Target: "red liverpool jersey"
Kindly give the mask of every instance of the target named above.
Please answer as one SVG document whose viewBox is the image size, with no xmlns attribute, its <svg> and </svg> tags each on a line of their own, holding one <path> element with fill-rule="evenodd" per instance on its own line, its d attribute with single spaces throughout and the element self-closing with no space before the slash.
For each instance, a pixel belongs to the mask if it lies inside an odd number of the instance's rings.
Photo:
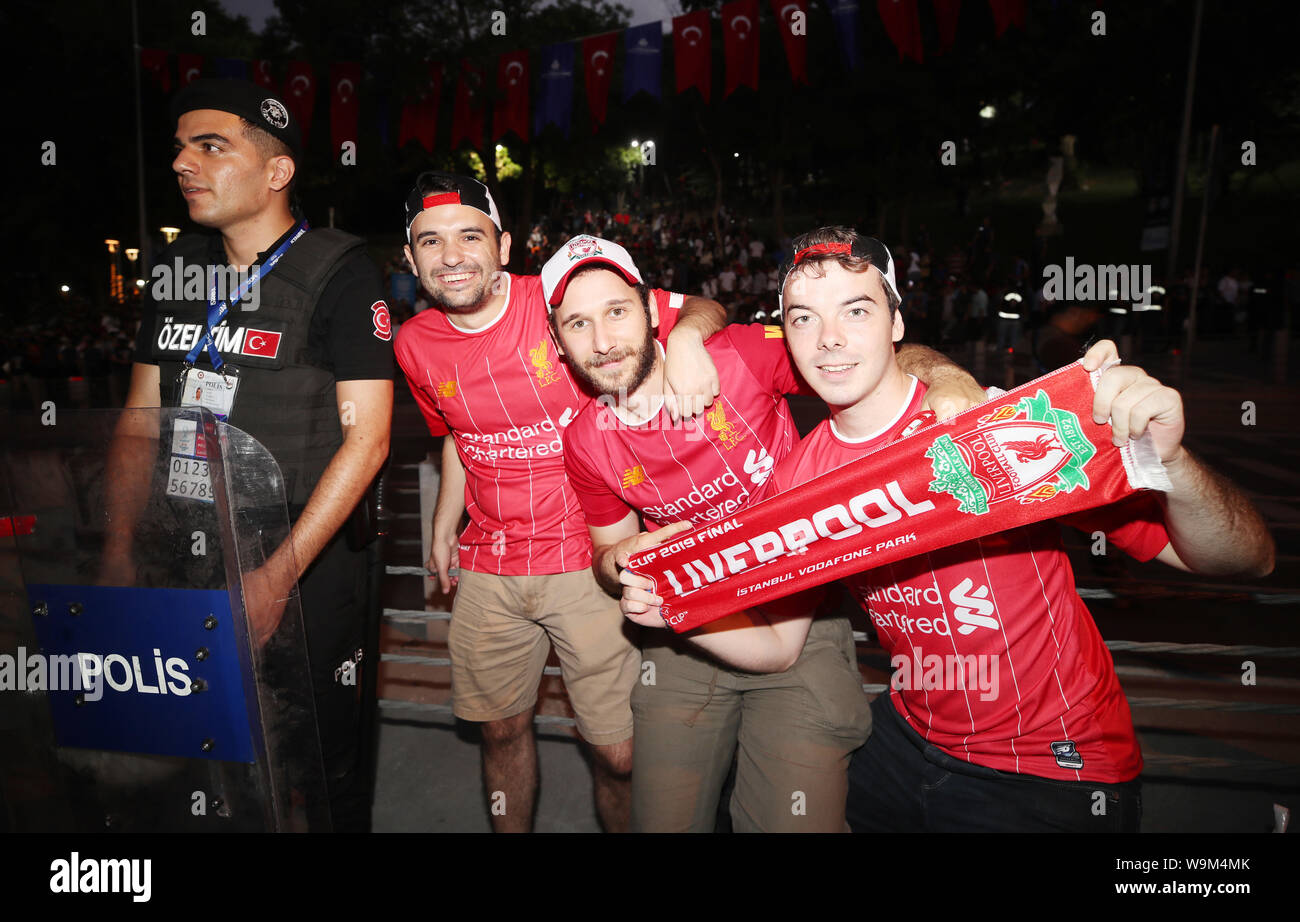
<svg viewBox="0 0 1300 922">
<path fill-rule="evenodd" d="M 999 770 L 1057 779 L 1119 782 L 1138 775 L 1142 762 L 1129 711 L 1110 656 L 1080 595 L 1055 521 L 1048 520 L 866 571 L 845 581 L 871 619 L 893 666 L 891 701 L 908 724 L 925 739 L 956 758 Z M 919 414 L 924 387 L 914 380 L 905 406 L 887 428 L 859 442 L 844 440 L 829 419 L 813 430 L 773 474 L 773 490 L 786 490 L 845 464 L 900 437 Z M 1150 495 L 1142 494 L 1120 503 L 1060 520 L 1085 530 L 1106 532 L 1109 541 L 1142 561 L 1151 559 L 1169 543 L 1158 504 Z"/>
<path fill-rule="evenodd" d="M 778 461 L 787 456 L 798 437 L 783 395 L 795 391 L 800 382 L 789 360 L 780 328 L 756 325 L 730 326 L 705 343 L 719 375 L 720 395 L 703 416 L 674 424 L 662 406 L 653 418 L 635 425 L 627 423 L 606 400 L 596 401 L 576 418 L 564 433 L 565 463 L 589 524 L 598 527 L 616 524 L 632 510 L 643 514 L 647 528 L 652 530 L 674 521 L 689 520 L 697 525 L 720 521 L 757 498 Z"/>
<path fill-rule="evenodd" d="M 507 303 L 499 316 L 485 327 L 471 331 L 456 326 L 441 310 L 426 310 L 402 325 L 393 348 L 433 436 L 452 434 L 467 476 L 466 503 L 470 523 L 459 539 L 460 566 L 471 571 L 510 575 L 545 574 L 578 571 L 591 565 L 591 544 L 581 508 L 564 472 L 562 432 L 593 399 L 576 384 L 552 339 L 539 276 L 508 275 Z M 659 311 L 661 337 L 670 331 L 683 300 L 681 295 L 652 289 Z"/>
</svg>

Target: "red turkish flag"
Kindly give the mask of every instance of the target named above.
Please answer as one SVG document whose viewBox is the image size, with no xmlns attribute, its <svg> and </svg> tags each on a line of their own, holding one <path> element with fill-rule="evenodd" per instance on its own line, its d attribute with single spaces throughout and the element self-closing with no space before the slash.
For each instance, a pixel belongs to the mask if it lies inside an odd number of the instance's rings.
<svg viewBox="0 0 1300 922">
<path fill-rule="evenodd" d="M 142 48 L 140 53 L 142 66 L 145 70 L 164 92 L 171 92 L 171 82 L 168 64 L 168 53 L 163 50 Z"/>
<path fill-rule="evenodd" d="M 877 0 L 877 10 L 888 35 L 898 49 L 900 62 L 909 55 L 920 64 L 923 57 L 922 44 L 917 5 L 917 0 Z"/>
<path fill-rule="evenodd" d="M 1023 29 L 1025 24 L 1026 7 L 1025 0 L 989 0 L 995 24 L 995 34 L 1000 37 L 1011 24 Z"/>
<path fill-rule="evenodd" d="M 808 85 L 806 36 L 808 5 L 807 0 L 771 0 L 771 5 L 784 46 L 793 84 Z M 796 12 L 802 16 L 796 17 Z"/>
<path fill-rule="evenodd" d="M 249 356 L 261 356 L 273 358 L 277 355 L 282 333 L 249 328 L 245 336 L 243 354 Z"/>
<path fill-rule="evenodd" d="M 498 61 L 497 87 L 498 95 L 493 114 L 493 140 L 499 140 L 508 132 L 512 132 L 522 141 L 528 141 L 529 62 L 527 49 L 500 54 Z"/>
<path fill-rule="evenodd" d="M 202 76 L 204 56 L 193 54 L 178 54 L 178 86 L 183 88 Z"/>
<path fill-rule="evenodd" d="M 955 42 L 959 19 L 961 0 L 933 0 L 934 7 L 937 20 L 940 44 L 940 53 L 945 53 L 951 49 Z"/>
<path fill-rule="evenodd" d="M 673 19 L 673 42 L 676 78 L 676 90 L 679 94 L 692 87 L 697 88 L 705 103 L 709 103 L 711 94 L 710 19 L 709 10 L 698 10 Z"/>
<path fill-rule="evenodd" d="M 454 102 L 451 132 L 451 146 L 454 151 L 463 141 L 469 140 L 475 149 L 483 147 L 484 124 L 483 74 L 481 70 L 473 66 L 468 59 L 461 59 L 461 71 Z"/>
<path fill-rule="evenodd" d="M 270 60 L 264 59 L 253 61 L 252 72 L 252 79 L 258 85 L 274 92 L 275 82 L 271 73 L 271 64 Z"/>
<path fill-rule="evenodd" d="M 724 97 L 729 96 L 740 86 L 747 86 L 756 91 L 758 87 L 759 57 L 758 0 L 733 0 L 723 5 L 721 12 L 724 37 L 725 75 L 725 90 Z"/>
<path fill-rule="evenodd" d="M 331 131 L 333 156 L 338 157 L 342 146 L 346 141 L 356 144 L 359 106 L 359 85 L 361 81 L 361 70 L 359 62 L 337 62 L 331 65 Z"/>
<path fill-rule="evenodd" d="M 283 93 L 285 103 L 290 108 L 300 127 L 302 146 L 306 149 L 313 115 L 316 92 L 316 83 L 310 65 L 304 61 L 291 61 L 287 70 Z"/>
<path fill-rule="evenodd" d="M 584 79 L 592 124 L 593 134 L 606 121 L 608 94 L 613 68 L 613 56 L 618 33 L 612 32 L 604 35 L 590 37 L 583 41 L 582 50 L 584 65 Z"/>
<path fill-rule="evenodd" d="M 404 147 L 409 140 L 416 140 L 431 154 L 435 144 L 437 116 L 442 89 L 443 67 L 442 62 L 428 62 L 429 84 L 422 95 L 412 102 L 407 102 L 402 109 L 399 127 L 398 148 Z"/>
</svg>

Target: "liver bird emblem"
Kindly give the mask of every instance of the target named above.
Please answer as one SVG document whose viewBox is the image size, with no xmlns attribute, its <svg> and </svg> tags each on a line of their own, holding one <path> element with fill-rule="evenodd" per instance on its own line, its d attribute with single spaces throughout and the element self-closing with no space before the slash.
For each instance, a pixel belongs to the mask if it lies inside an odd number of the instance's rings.
<svg viewBox="0 0 1300 922">
<path fill-rule="evenodd" d="M 719 439 L 726 449 L 731 449 L 740 441 L 744 439 L 744 434 L 739 432 L 734 424 L 727 420 L 724 406 L 720 400 L 706 413 L 711 426 L 719 435 Z"/>
<path fill-rule="evenodd" d="M 537 377 L 541 385 L 546 385 L 552 383 L 559 378 L 548 355 L 548 345 L 546 339 L 541 339 L 538 345 L 528 350 L 531 362 L 535 368 Z"/>
<path fill-rule="evenodd" d="M 1005 448 L 1016 455 L 1018 461 L 1022 463 L 1044 459 L 1054 447 L 1059 450 L 1059 446 L 1054 446 L 1054 437 L 1050 434 L 1041 434 L 1033 441 L 1010 441 L 1003 443 Z"/>
</svg>

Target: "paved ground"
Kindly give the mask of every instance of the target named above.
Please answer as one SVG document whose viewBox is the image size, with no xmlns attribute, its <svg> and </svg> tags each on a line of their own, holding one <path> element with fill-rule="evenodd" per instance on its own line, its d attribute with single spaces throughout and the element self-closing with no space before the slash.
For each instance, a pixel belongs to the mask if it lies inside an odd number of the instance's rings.
<svg viewBox="0 0 1300 922">
<path fill-rule="evenodd" d="M 1298 356 L 1293 352 L 1289 377 L 1273 355 L 1253 355 L 1237 342 L 1202 345 L 1187 368 L 1179 357 L 1146 357 L 1145 364 L 1164 381 L 1180 381 L 1191 422 L 1187 444 L 1251 493 L 1273 528 L 1279 551 L 1277 571 L 1267 579 L 1248 583 L 1193 578 L 1161 566 L 1092 557 L 1083 535 L 1069 538 L 1075 573 L 1104 636 L 1110 640 L 1300 647 L 1300 493 L 1295 472 L 1300 469 L 1300 394 L 1292 383 Z M 1300 658 L 1287 658 L 1254 653 L 1225 656 L 1122 651 L 1115 656 L 1121 680 L 1131 700 L 1147 764 L 1144 779 L 1144 831 L 1265 831 L 1271 827 L 1274 802 L 1300 808 L 1300 716 L 1186 706 L 1188 700 L 1252 707 L 1270 704 L 1300 708 Z M 384 700 L 374 823 L 376 831 L 486 831 L 488 827 L 474 728 L 438 711 L 402 709 L 402 704 L 445 709 L 449 695 L 448 670 L 443 666 L 388 660 L 382 665 L 380 696 Z M 544 723 L 540 745 L 542 782 L 537 819 L 538 831 L 596 831 L 590 776 L 581 750 L 566 727 Z M 431 446 L 413 402 L 403 393 L 395 416 L 395 452 L 398 519 L 389 563 L 415 566 L 421 562 L 418 463 Z M 445 659 L 446 622 L 409 614 L 387 618 L 382 645 L 385 655 Z M 391 611 L 446 611 L 447 599 L 425 593 L 427 583 L 415 576 L 391 576 L 384 602 Z M 547 678 L 537 712 L 542 720 L 570 715 L 559 678 Z M 884 682 L 886 661 L 877 647 L 860 646 L 865 681 Z M 1246 661 L 1254 664 L 1257 685 L 1242 685 Z M 1000 364 L 988 362 L 984 378 L 1001 378 Z M 795 408 L 807 425 L 815 404 Z M 1138 704 L 1156 698 L 1182 708 Z M 971 367 L 975 359 L 966 352 L 954 357 Z"/>
</svg>

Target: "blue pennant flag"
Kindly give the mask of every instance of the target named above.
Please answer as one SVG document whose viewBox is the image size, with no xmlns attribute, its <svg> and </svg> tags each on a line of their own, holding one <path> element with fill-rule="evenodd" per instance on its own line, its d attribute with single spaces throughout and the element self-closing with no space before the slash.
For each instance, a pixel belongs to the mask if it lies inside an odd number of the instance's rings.
<svg viewBox="0 0 1300 922">
<path fill-rule="evenodd" d="M 658 21 L 627 29 L 625 33 L 625 51 L 623 100 L 626 101 L 639 92 L 646 92 L 657 99 L 661 98 L 662 24 Z"/>
<path fill-rule="evenodd" d="M 858 50 L 858 14 L 859 4 L 858 0 L 829 0 L 830 13 L 835 23 L 835 30 L 845 62 L 846 68 L 851 71 L 856 70 L 859 61 Z"/>
<path fill-rule="evenodd" d="M 574 59 L 574 45 L 570 41 L 541 47 L 538 53 L 540 84 L 539 98 L 534 108 L 534 136 L 538 136 L 547 125 L 554 124 L 568 137 L 570 133 L 572 110 Z"/>
</svg>

